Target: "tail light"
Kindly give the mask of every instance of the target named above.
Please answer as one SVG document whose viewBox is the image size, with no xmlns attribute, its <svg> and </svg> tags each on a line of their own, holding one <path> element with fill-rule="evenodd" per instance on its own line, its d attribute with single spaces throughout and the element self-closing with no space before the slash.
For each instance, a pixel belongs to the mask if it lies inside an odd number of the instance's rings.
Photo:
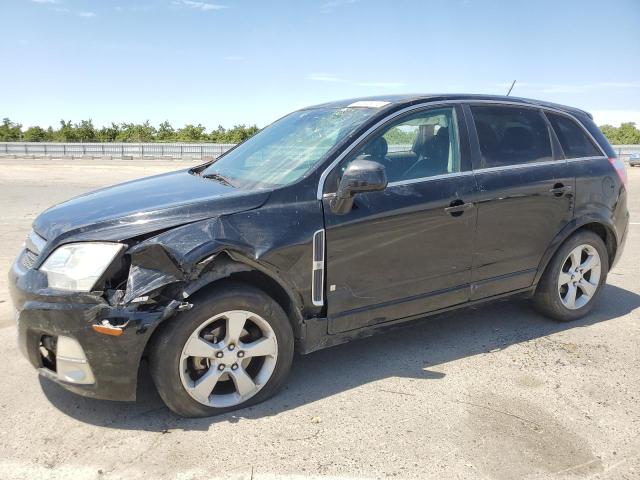
<svg viewBox="0 0 640 480">
<path fill-rule="evenodd" d="M 625 187 L 627 186 L 627 174 L 626 169 L 624 163 L 620 158 L 616 157 L 609 157 L 608 159 L 610 163 L 615 170 L 618 176 Z"/>
</svg>

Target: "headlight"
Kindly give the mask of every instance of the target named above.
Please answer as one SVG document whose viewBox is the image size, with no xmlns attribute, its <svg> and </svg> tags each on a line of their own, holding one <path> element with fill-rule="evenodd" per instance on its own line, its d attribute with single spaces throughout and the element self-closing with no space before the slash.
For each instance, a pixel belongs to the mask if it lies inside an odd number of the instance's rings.
<svg viewBox="0 0 640 480">
<path fill-rule="evenodd" d="M 63 245 L 49 255 L 44 263 L 39 269 L 47 274 L 49 288 L 72 291 L 86 292 L 91 291 L 97 281 L 109 266 L 124 245 L 116 243 L 85 242 Z"/>
</svg>

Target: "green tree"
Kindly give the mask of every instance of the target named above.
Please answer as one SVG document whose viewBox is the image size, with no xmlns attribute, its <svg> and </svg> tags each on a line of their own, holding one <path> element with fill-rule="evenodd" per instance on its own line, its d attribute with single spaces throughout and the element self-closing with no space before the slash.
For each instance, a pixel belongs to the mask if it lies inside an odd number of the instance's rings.
<svg viewBox="0 0 640 480">
<path fill-rule="evenodd" d="M 74 126 L 71 121 L 60 120 L 60 127 L 55 136 L 56 141 L 67 142 L 77 142 L 78 138 L 76 130 Z"/>
<path fill-rule="evenodd" d="M 100 142 L 115 142 L 118 137 L 120 133 L 120 126 L 112 122 L 110 126 L 105 126 L 101 128 L 97 131 L 97 140 Z"/>
<path fill-rule="evenodd" d="M 243 124 L 241 125 L 237 125 L 230 129 L 226 132 L 225 143 L 239 143 L 244 141 L 254 135 L 258 130 L 257 126 L 253 125 L 248 127 Z"/>
<path fill-rule="evenodd" d="M 97 141 L 97 133 L 91 119 L 87 120 L 82 120 L 79 124 L 75 124 L 74 127 L 78 141 L 83 142 L 93 142 Z"/>
<path fill-rule="evenodd" d="M 11 141 L 20 141 L 22 134 L 22 126 L 23 125 L 11 122 L 9 118 L 4 118 L 0 127 L 0 141 L 6 142 Z"/>
<path fill-rule="evenodd" d="M 121 125 L 121 129 L 116 139 L 117 141 L 126 142 L 150 142 L 154 141 L 156 133 L 156 129 L 152 126 L 148 120 L 142 124 L 124 123 Z"/>
<path fill-rule="evenodd" d="M 617 128 L 607 124 L 599 127 L 607 139 L 611 144 L 617 144 Z"/>
<path fill-rule="evenodd" d="M 204 141 L 208 139 L 205 133 L 205 127 L 200 124 L 196 126 L 191 124 L 187 124 L 183 128 L 178 130 L 177 135 L 177 140 L 184 142 L 193 142 Z"/>
<path fill-rule="evenodd" d="M 32 126 L 25 131 L 23 135 L 23 140 L 26 142 L 43 142 L 49 140 L 48 131 L 38 126 Z"/>
<path fill-rule="evenodd" d="M 633 122 L 628 122 L 626 123 L 622 123 L 618 130 L 618 137 L 620 141 L 620 144 L 640 144 L 640 130 L 638 130 Z"/>
<path fill-rule="evenodd" d="M 60 125 L 57 130 L 49 126 L 46 130 L 38 126 L 32 126 L 23 133 L 22 126 L 5 118 L 0 126 L 0 141 L 18 141 L 22 139 L 32 142 L 50 141 L 67 142 L 171 142 L 179 141 L 188 142 L 239 143 L 252 136 L 260 129 L 256 126 L 237 125 L 230 129 L 226 129 L 221 126 L 207 134 L 204 126 L 200 124 L 196 125 L 188 124 L 177 130 L 167 121 L 162 122 L 157 129 L 147 121 L 141 124 L 125 123 L 119 125 L 114 123 L 97 129 L 91 119 L 83 120 L 78 123 L 73 123 L 69 120 L 60 120 Z"/>
<path fill-rule="evenodd" d="M 258 127 L 255 125 L 247 127 L 247 126 L 243 124 L 241 125 L 237 125 L 228 130 L 221 126 L 211 132 L 208 136 L 208 140 L 214 143 L 239 143 L 249 138 L 259 131 Z"/>
<path fill-rule="evenodd" d="M 171 142 L 176 140 L 177 135 L 175 130 L 168 121 L 165 121 L 160 124 L 157 132 L 156 139 L 161 142 Z"/>
<path fill-rule="evenodd" d="M 214 143 L 224 143 L 226 132 L 225 128 L 223 126 L 219 125 L 216 130 L 212 130 L 208 137 L 208 140 Z"/>
<path fill-rule="evenodd" d="M 617 145 L 628 144 L 640 144 L 640 131 L 633 122 L 625 122 L 627 123 L 622 123 L 620 127 L 614 127 L 610 125 L 604 125 L 600 127 L 603 133 L 611 144 Z"/>
<path fill-rule="evenodd" d="M 46 141 L 51 142 L 55 141 L 56 137 L 56 133 L 52 126 L 50 126 L 47 128 L 46 135 Z"/>
</svg>

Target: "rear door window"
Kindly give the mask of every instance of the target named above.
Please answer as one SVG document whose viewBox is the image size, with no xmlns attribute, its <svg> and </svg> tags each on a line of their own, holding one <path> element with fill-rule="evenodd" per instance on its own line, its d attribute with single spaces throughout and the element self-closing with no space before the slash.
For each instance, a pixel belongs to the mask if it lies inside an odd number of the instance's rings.
<svg viewBox="0 0 640 480">
<path fill-rule="evenodd" d="M 586 157 L 601 156 L 602 154 L 588 137 L 582 128 L 574 121 L 566 116 L 547 112 L 546 114 L 559 140 L 565 155 L 567 159 Z"/>
<path fill-rule="evenodd" d="M 548 127 L 541 112 L 536 109 L 505 106 L 472 106 L 471 109 L 478 137 L 482 158 L 482 166 L 485 168 L 515 165 L 551 160 L 553 159 L 551 143 Z"/>
</svg>

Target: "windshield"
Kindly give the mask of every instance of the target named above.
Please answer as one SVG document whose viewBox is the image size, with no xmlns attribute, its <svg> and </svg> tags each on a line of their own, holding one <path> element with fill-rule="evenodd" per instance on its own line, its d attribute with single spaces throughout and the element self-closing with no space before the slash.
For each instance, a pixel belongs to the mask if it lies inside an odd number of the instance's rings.
<svg viewBox="0 0 640 480">
<path fill-rule="evenodd" d="M 245 142 L 211 164 L 201 172 L 201 176 L 208 176 L 239 188 L 271 188 L 281 186 L 295 181 L 303 176 L 323 158 L 332 147 L 352 132 L 377 110 L 370 108 L 317 108 L 294 112 L 270 125 Z"/>
</svg>

